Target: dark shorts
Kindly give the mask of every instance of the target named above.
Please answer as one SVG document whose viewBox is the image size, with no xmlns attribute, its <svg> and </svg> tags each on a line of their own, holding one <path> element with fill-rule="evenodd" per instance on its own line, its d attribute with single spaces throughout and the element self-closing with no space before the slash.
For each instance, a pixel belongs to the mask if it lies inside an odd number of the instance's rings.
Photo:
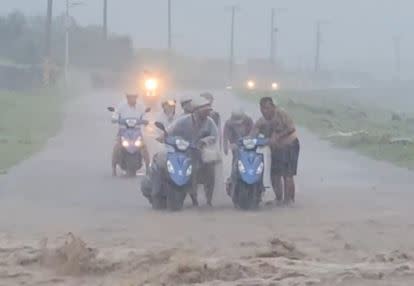
<svg viewBox="0 0 414 286">
<path fill-rule="evenodd" d="M 299 140 L 297 139 L 289 145 L 277 150 L 272 151 L 272 155 L 271 170 L 272 175 L 286 176 L 288 177 L 297 175 L 298 160 L 299 156 L 300 148 Z"/>
</svg>

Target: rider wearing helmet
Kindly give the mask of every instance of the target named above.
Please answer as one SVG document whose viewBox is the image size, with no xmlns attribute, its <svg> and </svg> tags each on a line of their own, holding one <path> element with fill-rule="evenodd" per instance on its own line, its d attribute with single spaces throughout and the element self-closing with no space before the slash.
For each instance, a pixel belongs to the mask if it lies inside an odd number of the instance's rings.
<svg viewBox="0 0 414 286">
<path fill-rule="evenodd" d="M 231 117 L 225 122 L 223 133 L 223 141 L 224 153 L 228 156 L 229 148 L 232 153 L 232 161 L 231 176 L 227 179 L 226 186 L 226 190 L 229 195 L 231 194 L 232 182 L 235 177 L 237 168 L 237 154 L 236 150 L 237 146 L 237 142 L 242 138 L 248 136 L 252 131 L 254 125 L 253 121 L 244 111 L 240 109 L 241 110 L 235 110 L 231 113 Z"/>
<path fill-rule="evenodd" d="M 113 113 L 112 118 L 112 123 L 118 123 L 119 119 L 131 117 L 139 118 L 145 111 L 145 107 L 141 104 L 137 102 L 138 94 L 134 93 L 126 93 L 126 99 L 121 102 Z M 118 131 L 115 145 L 113 149 L 112 162 L 112 172 L 113 176 L 117 175 L 116 171 L 116 167 L 119 162 L 119 160 L 122 150 L 121 139 L 119 135 L 121 133 Z M 150 160 L 148 151 L 144 143 L 142 149 L 142 155 L 145 162 L 146 170 L 149 171 L 149 166 Z M 123 126 L 119 125 L 119 128 L 124 128 Z"/>
<path fill-rule="evenodd" d="M 237 144 L 238 140 L 250 134 L 253 128 L 254 124 L 252 119 L 242 110 L 236 110 L 231 113 L 231 117 L 225 122 L 223 133 L 223 142 L 224 152 L 227 156 L 229 149 L 233 151 L 235 147 L 235 144 Z"/>
<path fill-rule="evenodd" d="M 216 125 L 218 129 L 219 134 L 219 138 L 220 148 L 221 146 L 221 118 L 219 113 L 213 109 L 211 109 L 210 116 L 212 118 Z M 211 93 L 207 92 L 203 92 L 205 93 L 201 93 L 200 96 L 205 99 L 209 102 L 211 107 L 213 107 L 214 100 L 214 96 Z"/>
<path fill-rule="evenodd" d="M 205 145 L 214 144 L 218 137 L 217 127 L 214 122 L 209 116 L 211 109 L 209 102 L 200 98 L 198 98 L 192 102 L 193 108 L 192 107 L 193 112 L 191 114 L 183 115 L 171 124 L 167 129 L 167 133 L 171 136 L 179 136 L 189 142 L 196 143 L 199 145 Z M 166 165 L 166 152 L 159 152 L 154 157 L 154 167 L 151 173 L 152 191 L 156 193 L 160 191 L 162 176 L 162 170 L 164 170 Z M 205 179 L 203 183 L 205 188 L 206 196 L 208 205 L 212 205 L 212 198 L 215 184 L 214 183 L 214 172 L 210 172 L 210 169 L 203 168 L 202 164 L 199 163 L 201 159 L 199 154 L 194 154 L 195 162 L 198 166 L 194 168 L 201 171 L 197 171 L 197 173 L 202 173 Z M 196 183 L 198 183 L 195 179 L 194 184 L 195 184 L 190 195 L 194 206 L 198 206 Z M 207 138 L 215 142 L 206 142 Z"/>
<path fill-rule="evenodd" d="M 191 114 L 193 109 L 192 104 L 192 98 L 185 96 L 180 99 L 180 104 L 183 110 L 183 115 Z"/>
<path fill-rule="evenodd" d="M 162 123 L 167 127 L 176 119 L 176 101 L 171 99 L 169 100 L 165 100 L 161 103 L 162 109 L 162 111 L 158 119 L 158 121 Z"/>
</svg>

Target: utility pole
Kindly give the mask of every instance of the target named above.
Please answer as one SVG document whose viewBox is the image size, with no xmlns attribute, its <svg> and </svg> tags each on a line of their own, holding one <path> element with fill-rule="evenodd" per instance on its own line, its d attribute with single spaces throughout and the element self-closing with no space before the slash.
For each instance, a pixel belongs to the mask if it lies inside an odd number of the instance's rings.
<svg viewBox="0 0 414 286">
<path fill-rule="evenodd" d="M 108 34 L 107 17 L 107 12 L 108 4 L 107 0 L 103 0 L 103 33 L 104 39 L 107 39 Z"/>
<path fill-rule="evenodd" d="M 231 85 L 233 81 L 234 67 L 234 48 L 235 20 L 235 15 L 238 10 L 238 6 L 234 5 L 230 7 L 231 11 L 231 29 L 230 34 L 231 32 L 230 41 L 230 46 L 229 65 L 229 70 L 228 72 L 229 82 Z"/>
<path fill-rule="evenodd" d="M 70 24 L 69 7 L 69 0 L 66 0 L 66 9 L 65 28 L 65 71 L 64 69 L 65 83 L 69 82 L 68 81 L 68 75 L 69 57 L 69 28 Z"/>
<path fill-rule="evenodd" d="M 43 79 L 44 85 L 49 86 L 50 76 L 51 53 L 51 32 L 52 22 L 53 4 L 53 0 L 47 0 L 47 14 L 46 27 L 45 48 L 44 70 L 43 75 Z"/>
<path fill-rule="evenodd" d="M 171 0 L 168 0 L 168 50 L 170 54 L 172 50 L 172 9 L 171 4 L 172 6 Z"/>
<path fill-rule="evenodd" d="M 70 37 L 69 32 L 71 24 L 70 8 L 81 5 L 84 3 L 82 2 L 73 2 L 72 4 L 71 0 L 66 0 L 66 11 L 65 16 L 66 14 L 65 25 L 65 60 L 64 75 L 66 84 L 68 82 L 69 68 L 69 63 Z"/>
<path fill-rule="evenodd" d="M 322 22 L 321 21 L 317 21 L 316 26 L 316 47 L 315 54 L 314 71 L 315 73 L 319 72 L 320 68 L 320 56 L 321 38 L 321 26 Z"/>
<path fill-rule="evenodd" d="M 270 62 L 273 64 L 275 64 L 275 29 L 275 19 L 276 9 L 274 8 L 272 8 L 271 13 L 271 17 L 270 36 Z"/>
</svg>

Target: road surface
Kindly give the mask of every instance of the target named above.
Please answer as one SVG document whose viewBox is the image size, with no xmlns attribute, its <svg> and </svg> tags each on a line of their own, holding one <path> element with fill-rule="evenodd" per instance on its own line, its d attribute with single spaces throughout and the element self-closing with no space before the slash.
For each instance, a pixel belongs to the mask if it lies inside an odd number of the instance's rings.
<svg viewBox="0 0 414 286">
<path fill-rule="evenodd" d="M 348 151 L 335 149 L 304 130 L 300 130 L 301 152 L 296 206 L 290 208 L 265 207 L 260 211 L 247 213 L 234 210 L 223 190 L 216 192 L 213 210 L 203 207 L 198 210 L 189 207 L 179 213 L 154 212 L 139 192 L 139 179 L 111 178 L 110 159 L 115 129 L 109 122 L 106 106 L 114 104 L 120 100 L 118 93 L 108 91 L 103 93 L 88 93 L 68 103 L 63 128 L 59 135 L 51 140 L 44 150 L 11 170 L 8 175 L 0 177 L 0 285 L 184 285 L 188 284 L 211 285 L 414 285 L 414 270 L 413 173 L 387 164 L 366 159 Z M 225 92 L 216 92 L 217 106 L 225 119 L 233 108 L 241 105 L 251 114 L 258 117 L 258 108 L 255 103 L 245 102 Z M 266 193 L 267 199 L 272 199 L 272 191 Z"/>
</svg>

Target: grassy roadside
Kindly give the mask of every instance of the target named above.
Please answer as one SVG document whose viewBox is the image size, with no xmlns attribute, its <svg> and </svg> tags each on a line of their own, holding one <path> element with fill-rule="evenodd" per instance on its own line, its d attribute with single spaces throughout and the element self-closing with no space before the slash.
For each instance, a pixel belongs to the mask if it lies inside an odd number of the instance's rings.
<svg viewBox="0 0 414 286">
<path fill-rule="evenodd" d="M 44 89 L 28 92 L 16 92 L 0 91 L 0 173 L 6 173 L 7 169 L 28 157 L 42 148 L 49 138 L 55 135 L 61 125 L 62 120 L 61 116 L 64 98 L 63 94 L 57 89 Z"/>
<path fill-rule="evenodd" d="M 374 96 L 361 96 L 362 91 L 342 90 L 327 90 L 325 91 L 281 91 L 276 94 L 265 92 L 240 92 L 241 96 L 247 99 L 257 101 L 261 97 L 267 95 L 274 96 L 279 104 L 291 114 L 297 124 L 306 128 L 323 138 L 332 142 L 335 146 L 352 149 L 362 154 L 378 160 L 387 161 L 402 167 L 414 169 L 414 144 L 409 140 L 414 140 L 414 115 L 407 114 L 393 119 L 393 111 L 383 107 L 388 104 L 377 104 L 378 99 Z"/>
</svg>

